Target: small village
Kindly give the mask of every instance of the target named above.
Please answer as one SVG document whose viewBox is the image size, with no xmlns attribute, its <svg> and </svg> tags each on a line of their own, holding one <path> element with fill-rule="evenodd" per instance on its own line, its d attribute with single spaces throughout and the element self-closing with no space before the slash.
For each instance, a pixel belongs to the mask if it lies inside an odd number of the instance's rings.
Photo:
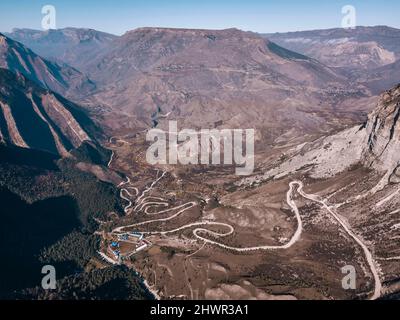
<svg viewBox="0 0 400 320">
<path fill-rule="evenodd" d="M 109 262 L 116 264 L 121 264 L 125 260 L 129 259 L 133 255 L 150 247 L 152 243 L 146 239 L 142 233 L 133 231 L 134 232 L 112 233 L 108 234 L 108 237 L 106 241 L 106 248 L 105 253 L 100 253 L 103 258 Z"/>
</svg>

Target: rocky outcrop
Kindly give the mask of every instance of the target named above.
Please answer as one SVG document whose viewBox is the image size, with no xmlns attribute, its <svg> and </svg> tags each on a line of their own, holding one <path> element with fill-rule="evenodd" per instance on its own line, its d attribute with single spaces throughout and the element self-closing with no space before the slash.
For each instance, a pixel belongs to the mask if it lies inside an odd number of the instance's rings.
<svg viewBox="0 0 400 320">
<path fill-rule="evenodd" d="M 41 96 L 41 101 L 44 108 L 48 115 L 52 118 L 54 123 L 65 132 L 69 134 L 70 140 L 74 147 L 81 146 L 82 142 L 91 140 L 87 133 L 85 132 L 71 113 L 57 98 L 57 97 L 50 93 L 48 93 Z"/>
<path fill-rule="evenodd" d="M 395 184 L 396 184 L 400 183 L 400 167 L 397 167 L 391 175 L 389 179 L 389 182 Z"/>
<path fill-rule="evenodd" d="M 312 178 L 328 178 L 346 170 L 355 165 L 361 165 L 379 172 L 383 177 L 378 187 L 386 185 L 389 181 L 393 183 L 400 182 L 400 85 L 382 94 L 376 109 L 369 114 L 368 119 L 362 126 L 356 126 L 332 135 L 321 138 L 313 142 L 304 144 L 290 150 L 284 155 L 285 160 L 274 165 L 262 176 L 245 179 L 242 183 L 250 183 L 268 179 L 272 177 L 279 178 L 306 169 Z"/>
<path fill-rule="evenodd" d="M 28 146 L 22 137 L 19 131 L 13 116 L 10 108 L 8 104 L 1 102 L 0 103 L 0 107 L 2 112 L 2 116 L 5 122 L 5 125 L 7 129 L 7 132 L 5 133 L 10 139 L 13 144 L 17 146 L 24 147 L 28 147 Z"/>
<path fill-rule="evenodd" d="M 367 136 L 367 140 L 363 155 L 363 163 L 367 166 L 372 167 L 381 171 L 388 171 L 393 172 L 396 167 L 400 164 L 400 84 L 394 88 L 382 94 L 377 107 L 369 116 L 365 128 Z"/>
<path fill-rule="evenodd" d="M 268 34 L 265 36 L 280 45 L 291 50 L 301 53 L 316 59 L 329 66 L 335 68 L 350 78 L 352 82 L 368 87 L 372 94 L 378 95 L 385 90 L 394 86 L 398 83 L 399 79 L 398 75 L 400 66 L 400 29 L 397 29 L 384 26 L 378 26 L 374 27 L 359 27 L 352 29 L 336 29 Z"/>
</svg>

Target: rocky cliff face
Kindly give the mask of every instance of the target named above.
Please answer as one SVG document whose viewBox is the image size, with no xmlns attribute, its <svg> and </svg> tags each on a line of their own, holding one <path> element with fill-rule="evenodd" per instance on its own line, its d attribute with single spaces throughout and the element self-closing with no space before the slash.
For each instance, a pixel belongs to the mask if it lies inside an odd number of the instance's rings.
<svg viewBox="0 0 400 320">
<path fill-rule="evenodd" d="M 80 146 L 83 142 L 92 140 L 88 133 L 94 134 L 93 130 L 94 126 L 92 122 L 79 107 L 56 94 L 50 91 L 41 88 L 21 74 L 15 74 L 5 69 L 0 69 L 0 138 L 4 143 L 11 144 L 22 147 L 48 151 L 52 153 L 64 156 L 67 155 L 69 150 Z"/>
<path fill-rule="evenodd" d="M 79 71 L 66 65 L 60 66 L 59 64 L 51 62 L 39 56 L 29 49 L 20 43 L 0 34 L 0 67 L 7 69 L 13 72 L 19 72 L 29 79 L 37 83 L 43 87 L 51 90 L 66 96 L 80 96 L 86 94 L 95 88 L 95 84 Z"/>
<path fill-rule="evenodd" d="M 273 164 L 269 170 L 262 176 L 262 180 L 273 177 L 277 178 L 298 172 L 306 168 L 312 178 L 328 178 L 345 171 L 354 165 L 362 165 L 379 173 L 383 178 L 378 186 L 382 187 L 389 182 L 400 182 L 400 84 L 394 88 L 382 94 L 376 108 L 369 114 L 368 119 L 363 125 L 359 125 L 329 136 L 323 137 L 312 142 L 301 145 L 288 151 L 283 158 L 283 161 Z M 247 179 L 253 182 L 254 179 Z"/>
<path fill-rule="evenodd" d="M 367 145 L 363 153 L 363 161 L 366 165 L 371 166 L 379 170 L 389 171 L 392 172 L 400 163 L 400 84 L 394 88 L 382 94 L 377 107 L 369 116 L 365 128 L 367 136 Z"/>
</svg>

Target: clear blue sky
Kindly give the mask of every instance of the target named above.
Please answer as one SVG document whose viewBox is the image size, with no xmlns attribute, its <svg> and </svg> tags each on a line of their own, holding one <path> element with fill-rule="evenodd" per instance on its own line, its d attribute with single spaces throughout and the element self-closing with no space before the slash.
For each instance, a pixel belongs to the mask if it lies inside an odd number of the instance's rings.
<svg viewBox="0 0 400 320">
<path fill-rule="evenodd" d="M 40 29 L 42 17 L 41 10 L 42 6 L 48 4 L 55 5 L 57 12 L 57 29 L 70 26 L 91 28 L 117 34 L 121 34 L 134 28 L 148 26 L 217 29 L 235 27 L 245 30 L 260 32 L 279 32 L 340 27 L 342 17 L 341 8 L 345 5 L 353 5 L 357 10 L 357 25 L 387 25 L 400 28 L 400 0 L 310 0 L 306 1 L 294 0 L 280 0 L 276 1 L 268 0 L 202 0 L 198 1 L 186 0 L 57 0 L 0 0 L 0 31 L 5 32 L 10 31 L 13 27 Z"/>
</svg>

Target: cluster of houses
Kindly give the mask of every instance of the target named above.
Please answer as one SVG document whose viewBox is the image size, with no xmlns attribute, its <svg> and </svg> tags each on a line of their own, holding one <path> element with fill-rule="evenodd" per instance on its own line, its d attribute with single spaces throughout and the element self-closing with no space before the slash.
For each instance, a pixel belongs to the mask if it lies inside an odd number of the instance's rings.
<svg viewBox="0 0 400 320">
<path fill-rule="evenodd" d="M 128 232 L 126 233 L 118 234 L 117 237 L 118 241 L 112 241 L 110 244 L 109 248 L 111 251 L 115 259 L 116 260 L 120 261 L 121 259 L 125 257 L 129 257 L 134 254 L 146 248 L 152 244 L 149 241 L 145 240 L 143 234 L 139 232 Z M 122 242 L 132 243 L 136 246 L 135 247 L 134 251 L 128 253 L 128 254 L 121 255 L 120 244 Z"/>
</svg>

